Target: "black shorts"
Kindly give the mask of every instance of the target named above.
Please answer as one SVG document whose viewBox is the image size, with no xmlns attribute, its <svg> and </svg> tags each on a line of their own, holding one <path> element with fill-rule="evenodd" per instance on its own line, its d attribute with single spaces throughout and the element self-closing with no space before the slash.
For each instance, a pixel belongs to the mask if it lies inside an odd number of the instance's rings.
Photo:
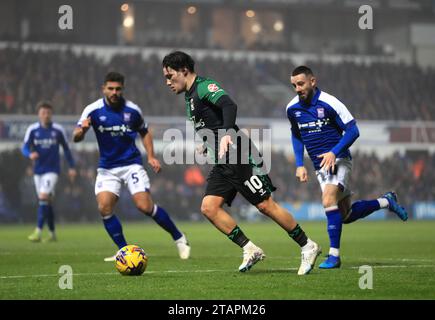
<svg viewBox="0 0 435 320">
<path fill-rule="evenodd" d="M 254 174 L 254 166 L 250 164 L 218 164 L 213 167 L 208 176 L 207 181 L 208 182 L 205 193 L 205 196 L 210 195 L 223 197 L 226 203 L 230 206 L 237 193 L 240 192 L 242 196 L 252 204 L 256 205 L 269 198 L 272 192 L 276 190 L 269 176 L 265 174 L 258 175 Z"/>
</svg>

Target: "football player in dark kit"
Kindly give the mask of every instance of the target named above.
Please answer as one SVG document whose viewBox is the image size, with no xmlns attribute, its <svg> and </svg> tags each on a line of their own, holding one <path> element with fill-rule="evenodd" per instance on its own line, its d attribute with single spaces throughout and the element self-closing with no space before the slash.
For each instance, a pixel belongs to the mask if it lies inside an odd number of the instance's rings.
<svg viewBox="0 0 435 320">
<path fill-rule="evenodd" d="M 302 275 L 308 274 L 312 269 L 321 250 L 319 245 L 307 237 L 305 233 L 295 220 L 292 215 L 273 200 L 271 194 L 275 189 L 270 179 L 253 158 L 255 148 L 249 138 L 240 132 L 236 124 L 237 106 L 222 88 L 219 83 L 211 79 L 198 76 L 195 72 L 193 59 L 187 53 L 176 51 L 165 56 L 162 62 L 163 72 L 168 87 L 176 94 L 185 93 L 186 110 L 188 118 L 193 124 L 197 133 L 202 137 L 211 153 L 215 163 L 208 177 L 208 182 L 201 207 L 202 214 L 219 230 L 235 243 L 243 249 L 243 260 L 239 268 L 240 272 L 248 271 L 252 266 L 266 257 L 263 250 L 250 241 L 237 224 L 235 220 L 222 208 L 224 203 L 230 204 L 238 192 L 262 213 L 278 223 L 301 248 L 301 264 L 297 274 Z M 214 141 L 210 143 L 210 135 L 204 137 L 203 132 L 211 132 Z M 236 149 L 236 157 L 231 156 L 233 149 Z M 241 146 L 246 146 L 246 140 L 249 147 L 244 150 Z"/>
</svg>

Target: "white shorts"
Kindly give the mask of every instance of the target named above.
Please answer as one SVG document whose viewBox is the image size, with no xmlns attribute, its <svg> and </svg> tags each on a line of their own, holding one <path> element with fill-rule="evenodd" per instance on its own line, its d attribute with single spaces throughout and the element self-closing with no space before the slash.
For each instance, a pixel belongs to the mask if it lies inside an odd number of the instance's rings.
<svg viewBox="0 0 435 320">
<path fill-rule="evenodd" d="M 349 183 L 351 173 L 352 169 L 352 163 L 351 159 L 347 158 L 336 158 L 336 167 L 337 173 L 333 175 L 326 172 L 322 170 L 317 170 L 316 173 L 317 178 L 323 192 L 327 184 L 337 185 L 341 191 L 341 193 L 339 197 L 339 201 L 348 196 L 352 194 Z"/>
<path fill-rule="evenodd" d="M 98 168 L 95 186 L 95 193 L 96 195 L 101 192 L 106 191 L 116 194 L 119 198 L 122 185 L 127 185 L 129 190 L 132 195 L 139 192 L 147 192 L 150 188 L 150 182 L 147 174 L 143 166 L 136 164 L 127 166 L 114 168 L 110 169 Z"/>
<path fill-rule="evenodd" d="M 54 195 L 55 188 L 58 180 L 58 175 L 57 173 L 49 172 L 50 173 L 40 174 L 35 174 L 34 176 L 34 180 L 36 191 L 38 195 L 38 196 L 42 193 L 47 194 Z"/>
</svg>

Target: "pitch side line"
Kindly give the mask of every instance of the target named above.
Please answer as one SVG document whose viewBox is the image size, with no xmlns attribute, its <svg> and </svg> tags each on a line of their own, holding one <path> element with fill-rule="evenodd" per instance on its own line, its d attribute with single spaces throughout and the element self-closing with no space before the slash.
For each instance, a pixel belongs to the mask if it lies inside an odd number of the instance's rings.
<svg viewBox="0 0 435 320">
<path fill-rule="evenodd" d="M 146 271 L 146 274 L 173 273 L 205 273 L 228 272 L 236 272 L 232 269 L 222 270 L 215 270 L 174 270 L 152 271 Z M 390 268 L 435 268 L 435 265 L 375 265 L 370 267 L 375 269 Z M 40 275 L 20 275 L 0 276 L 0 279 L 16 279 L 29 278 L 52 277 L 59 277 L 63 274 L 42 274 Z M 108 273 L 73 273 L 73 276 L 87 276 L 110 275 L 117 275 L 120 273 L 114 272 Z M 297 271 L 299 268 L 275 268 L 271 269 L 266 269 L 262 271 Z M 345 269 L 359 269 L 361 266 L 352 266 L 354 267 L 342 268 Z"/>
</svg>

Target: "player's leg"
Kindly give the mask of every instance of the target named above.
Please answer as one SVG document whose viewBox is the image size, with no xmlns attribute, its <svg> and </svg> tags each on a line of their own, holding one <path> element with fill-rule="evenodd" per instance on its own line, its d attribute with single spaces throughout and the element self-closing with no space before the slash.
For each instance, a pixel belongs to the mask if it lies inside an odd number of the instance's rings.
<svg viewBox="0 0 435 320">
<path fill-rule="evenodd" d="M 387 208 L 391 211 L 395 213 L 402 221 L 406 221 L 408 219 L 408 215 L 405 209 L 401 206 L 398 203 L 396 194 L 393 192 L 388 192 L 378 199 L 368 200 L 359 200 L 350 205 L 347 203 L 343 205 L 343 209 L 347 208 L 347 210 L 342 210 L 345 214 L 343 221 L 344 224 L 348 224 L 364 218 L 370 215 L 378 210 Z M 342 199 L 346 202 L 350 202 L 350 199 Z"/>
<path fill-rule="evenodd" d="M 340 249 L 340 244 L 342 229 L 343 220 L 341 212 L 339 208 L 339 199 L 341 192 L 339 186 L 332 184 L 327 184 L 323 186 L 322 200 L 322 204 L 325 210 L 326 215 L 327 219 L 327 230 L 329 238 L 330 244 L 329 254 L 326 260 L 319 265 L 319 268 L 325 269 L 338 268 L 340 267 L 341 263 L 339 251 Z"/>
<path fill-rule="evenodd" d="M 171 236 L 175 242 L 177 248 L 181 259 L 189 259 L 191 248 L 186 237 L 177 227 L 165 209 L 154 203 L 150 193 L 150 183 L 149 178 L 143 166 L 139 165 L 133 165 L 126 167 L 126 171 L 122 177 L 126 182 L 129 190 L 132 195 L 136 207 L 143 213 L 153 218 L 156 223 L 171 235 Z"/>
<path fill-rule="evenodd" d="M 256 206 L 260 212 L 269 217 L 282 227 L 288 234 L 301 248 L 301 264 L 297 274 L 301 275 L 308 274 L 312 269 L 318 256 L 320 255 L 321 249 L 319 245 L 307 237 L 304 231 L 296 221 L 290 212 L 285 209 L 276 202 L 275 202 L 270 195 L 267 199 L 263 200 L 259 203 Z"/>
<path fill-rule="evenodd" d="M 216 176 L 215 179 L 210 181 L 207 187 L 206 195 L 203 199 L 201 206 L 201 211 L 206 218 L 220 231 L 226 235 L 230 240 L 243 249 L 243 259 L 242 263 L 239 267 L 239 272 L 245 272 L 249 270 L 259 261 L 263 260 L 265 257 L 263 250 L 255 245 L 253 242 L 248 239 L 237 223 L 222 207 L 225 202 L 231 202 L 235 194 L 235 190 L 226 190 L 222 189 L 223 185 L 218 186 L 221 182 Z M 223 195 L 227 194 L 227 199 L 222 196 L 207 194 L 210 193 L 220 193 Z M 229 184 L 227 183 L 225 187 L 227 189 Z M 220 188 L 221 192 L 218 191 Z"/>
<path fill-rule="evenodd" d="M 150 192 L 138 192 L 132 195 L 134 203 L 139 210 L 146 215 L 152 217 L 155 222 L 166 231 L 170 234 L 176 245 L 181 259 L 188 259 L 190 255 L 191 248 L 189 244 L 185 235 L 177 228 L 175 224 L 172 220 L 167 212 L 161 207 L 155 204 L 151 196 Z"/>
<path fill-rule="evenodd" d="M 55 216 L 53 208 L 53 200 L 55 192 L 55 188 L 58 180 L 58 175 L 55 173 L 48 173 L 43 175 L 43 186 L 41 190 L 42 192 L 40 196 L 42 195 L 45 200 L 47 204 L 46 213 L 46 218 L 47 224 L 49 231 L 49 237 L 43 240 L 47 242 L 57 241 L 55 230 Z"/>
<path fill-rule="evenodd" d="M 51 200 L 50 194 L 53 190 L 53 186 L 57 180 L 57 175 L 52 174 L 56 176 L 55 182 L 51 179 L 50 174 L 44 174 L 40 175 L 35 175 L 34 178 L 35 187 L 38 199 L 37 220 L 37 225 L 33 233 L 28 236 L 29 241 L 37 242 L 41 241 L 42 231 L 45 221 L 50 220 Z M 49 229 L 52 230 L 50 227 L 53 224 L 49 224 Z"/>
<path fill-rule="evenodd" d="M 108 170 L 99 168 L 95 186 L 95 191 L 98 208 L 100 214 L 105 228 L 110 237 L 119 249 L 127 245 L 123 232 L 121 223 L 114 213 L 114 208 L 119 198 L 122 180 L 117 175 L 119 170 L 117 168 Z M 114 261 L 114 257 L 105 258 L 105 261 Z"/>
</svg>

